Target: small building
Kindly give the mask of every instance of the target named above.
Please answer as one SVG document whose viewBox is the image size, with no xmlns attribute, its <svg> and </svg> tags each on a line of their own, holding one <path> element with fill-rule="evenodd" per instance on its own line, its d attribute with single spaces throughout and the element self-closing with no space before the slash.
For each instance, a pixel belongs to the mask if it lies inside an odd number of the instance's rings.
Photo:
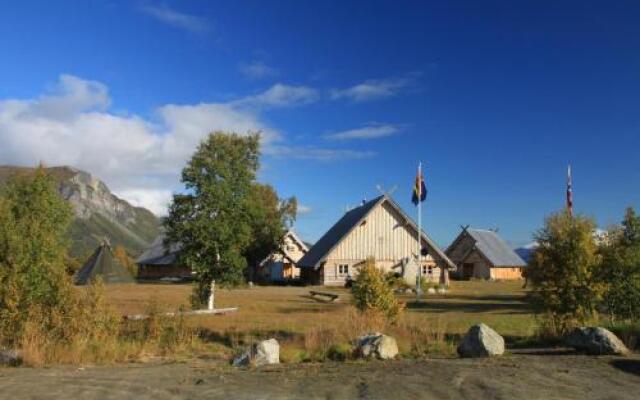
<svg viewBox="0 0 640 400">
<path fill-rule="evenodd" d="M 138 279 L 143 280 L 187 280 L 192 278 L 192 273 L 191 269 L 178 263 L 178 254 L 181 248 L 180 244 L 165 245 L 165 235 L 163 233 L 157 237 L 149 248 L 137 259 L 138 269 Z"/>
<path fill-rule="evenodd" d="M 135 283 L 133 276 L 125 267 L 121 265 L 113 255 L 109 244 L 106 241 L 101 244 L 78 272 L 74 275 L 74 283 L 77 285 L 87 285 L 99 279 L 105 284 L 126 283 Z"/>
<path fill-rule="evenodd" d="M 387 271 L 394 271 L 412 285 L 416 283 L 418 244 L 418 227 L 389 195 L 382 195 L 347 212 L 320 238 L 298 262 L 302 279 L 306 283 L 320 285 L 345 285 L 348 280 L 357 276 L 359 267 L 367 258 L 374 257 L 377 266 Z M 455 265 L 439 247 L 423 231 L 420 239 L 421 247 L 429 253 L 422 258 L 421 269 L 423 278 L 435 282 L 448 283 L 448 273 L 450 269 L 455 269 Z"/>
<path fill-rule="evenodd" d="M 446 253 L 457 266 L 457 270 L 453 276 L 459 279 L 469 279 L 474 278 L 496 280 L 511 280 L 522 279 L 526 263 L 495 231 L 465 228 L 447 249 Z"/>
<path fill-rule="evenodd" d="M 286 232 L 280 247 L 268 256 L 258 265 L 256 278 L 262 282 L 284 282 L 300 280 L 300 269 L 298 266 L 298 262 L 307 252 L 309 248 L 306 243 L 302 241 L 294 231 L 291 229 Z"/>
</svg>

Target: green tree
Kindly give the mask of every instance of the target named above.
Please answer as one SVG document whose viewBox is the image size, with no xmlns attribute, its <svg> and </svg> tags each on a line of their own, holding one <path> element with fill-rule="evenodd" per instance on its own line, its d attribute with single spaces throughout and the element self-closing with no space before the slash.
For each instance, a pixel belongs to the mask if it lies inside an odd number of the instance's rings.
<svg viewBox="0 0 640 400">
<path fill-rule="evenodd" d="M 194 305 L 205 303 L 210 293 L 211 282 L 215 281 L 225 285 L 237 285 L 243 280 L 243 272 L 247 266 L 244 253 L 251 240 L 251 215 L 249 211 L 251 190 L 258 166 L 259 148 L 259 134 L 253 134 L 246 136 L 216 132 L 209 135 L 200 145 L 182 172 L 182 180 L 187 192 L 174 195 L 168 216 L 164 222 L 166 229 L 168 242 L 181 243 L 180 261 L 195 270 L 197 283 L 193 298 Z"/>
<path fill-rule="evenodd" d="M 54 180 L 48 175 L 43 167 L 39 167 L 34 174 L 17 176 L 10 179 L 0 198 L 0 327 L 2 335 L 5 339 L 19 337 L 28 318 L 29 310 L 37 308 L 45 315 L 52 315 L 52 310 L 70 303 L 72 295 L 70 280 L 66 273 L 65 263 L 68 249 L 67 231 L 73 215 L 71 208 L 57 193 Z"/>
<path fill-rule="evenodd" d="M 354 305 L 362 312 L 377 312 L 381 313 L 392 320 L 396 319 L 402 310 L 401 306 L 398 302 L 394 294 L 392 285 L 387 278 L 387 275 L 380 269 L 376 267 L 375 260 L 370 258 L 360 267 L 358 274 L 351 287 Z"/>
<path fill-rule="evenodd" d="M 544 227 L 534 236 L 539 245 L 534 253 L 527 269 L 527 277 L 532 286 L 531 296 L 538 310 L 546 315 L 552 333 L 563 334 L 577 324 L 585 322 L 594 315 L 602 293 L 602 286 L 596 279 L 599 259 L 594 238 L 595 224 L 591 219 L 580 216 L 573 216 L 566 212 L 560 212 L 547 218 Z"/>
<path fill-rule="evenodd" d="M 640 316 L 640 219 L 633 208 L 627 208 L 621 228 L 613 229 L 608 232 L 608 240 L 601 246 L 602 262 L 599 272 L 599 280 L 604 283 L 606 287 L 603 298 L 603 305 L 612 320 L 618 319 L 637 320 Z"/>
<path fill-rule="evenodd" d="M 274 188 L 269 185 L 254 183 L 251 192 L 249 199 L 249 207 L 248 211 L 250 216 L 252 240 L 246 249 L 244 253 L 250 268 L 254 268 L 264 259 L 281 245 L 285 233 L 293 224 L 295 220 L 297 211 L 297 201 L 295 197 L 284 199 L 280 199 Z"/>
</svg>

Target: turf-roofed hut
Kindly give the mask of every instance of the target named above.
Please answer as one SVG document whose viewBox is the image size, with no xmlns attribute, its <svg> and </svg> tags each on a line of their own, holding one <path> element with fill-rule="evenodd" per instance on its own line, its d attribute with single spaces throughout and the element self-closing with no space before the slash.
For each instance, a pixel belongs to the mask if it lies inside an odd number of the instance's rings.
<svg viewBox="0 0 640 400">
<path fill-rule="evenodd" d="M 165 235 L 161 233 L 154 241 L 150 247 L 143 252 L 138 258 L 136 262 L 138 265 L 138 279 L 143 280 L 187 280 L 192 278 L 192 273 L 191 269 L 179 263 L 179 252 L 182 246 L 178 243 L 169 245 L 165 244 Z"/>
<path fill-rule="evenodd" d="M 344 285 L 349 279 L 357 276 L 359 268 L 367 258 L 374 258 L 377 266 L 386 271 L 393 271 L 400 275 L 411 285 L 416 284 L 417 265 L 415 261 L 418 250 L 418 227 L 389 195 L 382 195 L 347 212 L 318 240 L 298 263 L 303 281 L 309 284 L 322 285 Z M 455 265 L 428 235 L 423 230 L 420 241 L 422 247 L 428 251 L 428 255 L 422 257 L 421 267 L 422 277 L 434 282 L 448 283 L 448 273 L 450 269 L 455 269 Z"/>
<path fill-rule="evenodd" d="M 100 278 L 105 284 L 126 283 L 131 283 L 136 282 L 130 272 L 115 259 L 107 242 L 103 242 L 96 250 L 80 270 L 74 275 L 74 281 L 76 285 L 86 285 Z"/>
<path fill-rule="evenodd" d="M 522 279 L 526 263 L 495 231 L 478 229 L 463 228 L 463 230 L 447 249 L 446 253 L 457 266 L 457 270 L 453 276 L 459 279 L 469 279 L 473 278 L 497 280 L 513 280 Z"/>
</svg>

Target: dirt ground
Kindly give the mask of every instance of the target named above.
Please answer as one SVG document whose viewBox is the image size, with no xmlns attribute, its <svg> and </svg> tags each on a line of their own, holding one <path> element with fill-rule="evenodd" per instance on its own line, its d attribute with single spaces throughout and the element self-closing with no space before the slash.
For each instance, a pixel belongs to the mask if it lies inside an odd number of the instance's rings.
<svg viewBox="0 0 640 400">
<path fill-rule="evenodd" d="M 227 366 L 196 361 L 184 364 L 134 364 L 109 367 L 86 367 L 82 368 L 60 367 L 46 369 L 12 368 L 0 369 L 0 399 L 7 399 L 228 399 L 515 399 L 638 399 L 640 395 L 640 357 L 636 355 L 630 358 L 606 357 L 593 357 L 581 355 L 542 355 L 516 354 L 497 359 L 445 359 L 405 360 L 386 362 L 284 365 L 253 370 L 235 370 Z"/>
</svg>

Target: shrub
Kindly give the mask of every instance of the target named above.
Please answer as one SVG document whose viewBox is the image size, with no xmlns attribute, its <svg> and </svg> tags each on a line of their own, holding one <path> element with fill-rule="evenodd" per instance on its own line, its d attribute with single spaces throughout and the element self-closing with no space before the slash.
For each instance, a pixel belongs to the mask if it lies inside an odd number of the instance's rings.
<svg viewBox="0 0 640 400">
<path fill-rule="evenodd" d="M 354 351 L 354 349 L 352 345 L 348 343 L 338 343 L 340 344 L 335 344 L 330 347 L 327 353 L 327 358 L 333 361 L 345 361 L 351 358 Z"/>
<path fill-rule="evenodd" d="M 551 320 L 547 322 L 557 334 L 564 334 L 577 324 L 582 324 L 595 316 L 596 307 L 601 297 L 603 286 L 595 279 L 599 262 L 593 237 L 595 223 L 590 219 L 579 216 L 574 217 L 565 211 L 548 217 L 543 228 L 535 234 L 535 238 L 539 246 L 533 254 L 527 270 L 527 279 L 532 285 L 531 298 L 541 316 Z"/>
<path fill-rule="evenodd" d="M 621 227 L 612 229 L 608 232 L 607 239 L 601 247 L 602 263 L 599 270 L 598 278 L 605 286 L 602 308 L 608 313 L 612 321 L 619 320 L 638 320 L 640 316 L 640 218 L 636 214 L 633 208 L 628 208 Z"/>
<path fill-rule="evenodd" d="M 385 274 L 382 270 L 377 268 L 373 259 L 367 259 L 362 267 L 353 283 L 351 290 L 353 297 L 354 305 L 361 311 L 376 311 L 382 313 L 388 318 L 392 320 L 396 319 L 402 310 L 402 306 L 398 302 L 393 292 L 393 288 L 386 278 Z"/>
</svg>

